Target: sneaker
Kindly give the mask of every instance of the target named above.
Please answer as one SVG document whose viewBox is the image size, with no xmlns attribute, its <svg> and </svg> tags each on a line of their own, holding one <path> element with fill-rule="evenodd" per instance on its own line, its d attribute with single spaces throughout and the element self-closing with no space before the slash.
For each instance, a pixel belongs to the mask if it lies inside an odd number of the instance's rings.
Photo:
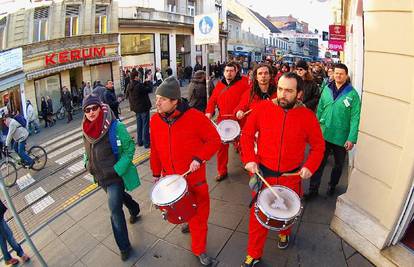
<svg viewBox="0 0 414 267">
<path fill-rule="evenodd" d="M 252 267 L 256 265 L 256 264 L 260 262 L 260 258 L 258 259 L 256 259 L 252 257 L 249 255 L 247 255 L 244 262 L 241 266 L 242 267 Z"/>
<path fill-rule="evenodd" d="M 202 254 L 198 256 L 200 263 L 204 266 L 208 266 L 212 265 L 215 261 L 215 259 L 207 255 L 206 253 L 202 253 Z"/>
<path fill-rule="evenodd" d="M 318 191 L 316 190 L 310 190 L 306 195 L 305 193 L 303 197 L 305 201 L 310 201 L 314 199 L 318 196 Z"/>
<path fill-rule="evenodd" d="M 181 231 L 183 234 L 191 232 L 190 231 L 189 226 L 187 223 L 183 223 L 185 224 L 182 224 L 181 229 Z"/>
<path fill-rule="evenodd" d="M 128 260 L 128 259 L 130 255 L 131 247 L 127 248 L 129 249 L 120 252 L 121 254 L 121 260 L 124 261 Z"/>
<path fill-rule="evenodd" d="M 129 219 L 130 224 L 134 224 L 135 223 L 140 219 L 140 215 L 138 214 L 136 215 L 131 215 Z"/>
<path fill-rule="evenodd" d="M 11 258 L 10 260 L 5 261 L 6 266 L 14 266 L 19 264 L 19 260 L 15 258 Z"/>
<path fill-rule="evenodd" d="M 226 174 L 222 175 L 220 175 L 220 174 L 215 177 L 215 179 L 218 183 L 219 182 L 227 178 L 228 176 L 227 172 Z"/>
<path fill-rule="evenodd" d="M 329 196 L 333 196 L 334 195 L 336 190 L 335 186 L 329 186 L 326 194 Z"/>
<path fill-rule="evenodd" d="M 286 235 L 279 234 L 278 247 L 279 249 L 283 249 L 282 250 L 287 248 L 289 244 L 289 237 L 290 236 Z"/>
<path fill-rule="evenodd" d="M 30 257 L 28 255 L 24 254 L 20 257 L 23 262 L 27 262 L 30 261 Z"/>
</svg>

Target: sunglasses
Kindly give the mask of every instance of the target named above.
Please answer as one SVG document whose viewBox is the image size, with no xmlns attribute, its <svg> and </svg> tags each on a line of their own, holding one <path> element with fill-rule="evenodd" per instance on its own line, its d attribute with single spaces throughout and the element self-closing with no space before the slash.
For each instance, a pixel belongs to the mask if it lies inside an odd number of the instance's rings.
<svg viewBox="0 0 414 267">
<path fill-rule="evenodd" d="M 97 111 L 99 107 L 98 105 L 93 105 L 95 106 L 85 108 L 84 111 L 86 113 L 90 113 L 92 111 Z"/>
</svg>

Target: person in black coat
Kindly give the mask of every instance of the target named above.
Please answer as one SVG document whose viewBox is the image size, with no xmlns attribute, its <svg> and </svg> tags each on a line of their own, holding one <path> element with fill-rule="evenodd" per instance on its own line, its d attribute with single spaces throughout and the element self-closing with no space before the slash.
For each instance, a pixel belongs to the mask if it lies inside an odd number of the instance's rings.
<svg viewBox="0 0 414 267">
<path fill-rule="evenodd" d="M 119 120 L 119 103 L 117 100 L 116 95 L 114 89 L 113 82 L 109 80 L 108 82 L 107 80 L 106 90 L 104 94 L 104 103 L 108 105 L 110 107 L 114 114 L 117 120 L 118 118 Z"/>
<path fill-rule="evenodd" d="M 48 117 L 48 107 L 47 103 L 45 99 L 46 98 L 42 96 L 41 99 L 41 112 L 40 110 L 41 115 L 45 122 L 45 128 L 47 128 L 51 126 L 51 123 Z"/>
<path fill-rule="evenodd" d="M 63 86 L 62 91 L 61 102 L 66 111 L 68 115 L 68 123 L 73 120 L 72 115 L 72 97 L 67 87 L 65 86 Z"/>
<path fill-rule="evenodd" d="M 150 116 L 151 102 L 148 94 L 152 92 L 152 87 L 148 86 L 148 84 L 143 83 L 139 72 L 131 72 L 131 81 L 127 89 L 126 96 L 129 100 L 131 112 L 132 111 L 136 113 L 137 127 L 137 142 L 138 146 L 143 146 L 148 149 L 150 146 L 149 122 Z"/>
<path fill-rule="evenodd" d="M 320 96 L 320 92 L 319 88 L 317 84 L 314 80 L 309 68 L 308 64 L 304 61 L 303 60 L 299 60 L 296 65 L 296 73 L 302 78 L 304 82 L 303 87 L 303 94 L 302 101 L 305 106 L 315 112 L 317 108 Z"/>
<path fill-rule="evenodd" d="M 206 77 L 205 72 L 200 70 L 195 73 L 193 78 L 190 83 L 188 88 L 190 97 L 189 100 L 189 106 L 195 108 L 204 113 L 206 108 L 207 102 L 206 81 Z"/>
<path fill-rule="evenodd" d="M 52 123 L 52 127 L 56 122 L 56 121 L 53 117 L 53 104 L 52 100 L 49 95 L 47 97 L 46 95 L 47 109 L 47 119 Z"/>
</svg>

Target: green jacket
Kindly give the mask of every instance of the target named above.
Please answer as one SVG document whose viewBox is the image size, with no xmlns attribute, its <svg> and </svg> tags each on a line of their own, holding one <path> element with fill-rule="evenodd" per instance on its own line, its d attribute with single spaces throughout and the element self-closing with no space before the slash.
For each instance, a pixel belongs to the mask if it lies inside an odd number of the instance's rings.
<svg viewBox="0 0 414 267">
<path fill-rule="evenodd" d="M 124 124 L 118 121 L 116 128 L 116 141 L 118 149 L 118 160 L 113 167 L 114 171 L 122 178 L 125 187 L 127 191 L 131 191 L 136 188 L 140 185 L 140 181 L 138 173 L 136 168 L 132 161 L 135 153 L 135 144 L 128 132 Z M 87 167 L 88 159 L 86 153 L 84 155 L 84 163 Z"/>
<path fill-rule="evenodd" d="M 332 90 L 329 86 L 333 84 L 332 83 L 325 86 L 322 91 L 317 111 L 317 117 L 320 123 L 321 129 L 325 140 L 336 145 L 343 146 L 347 140 L 353 143 L 357 143 L 357 138 L 359 126 L 361 105 L 360 97 L 355 89 L 349 84 L 334 101 Z"/>
</svg>

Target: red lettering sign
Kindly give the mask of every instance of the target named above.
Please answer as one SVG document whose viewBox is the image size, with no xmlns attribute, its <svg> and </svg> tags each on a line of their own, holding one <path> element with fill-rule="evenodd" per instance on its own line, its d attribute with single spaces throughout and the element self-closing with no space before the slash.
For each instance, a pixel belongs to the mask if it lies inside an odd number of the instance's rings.
<svg viewBox="0 0 414 267">
<path fill-rule="evenodd" d="M 343 51 L 344 49 L 344 42 L 342 41 L 329 41 L 328 44 L 328 49 L 334 51 Z"/>
<path fill-rule="evenodd" d="M 66 63 L 74 61 L 85 60 L 98 57 L 104 57 L 106 54 L 106 48 L 104 47 L 93 47 L 89 48 L 86 48 L 69 50 L 65 50 L 58 53 L 52 53 L 48 55 L 45 56 L 45 64 L 46 66 Z"/>
</svg>

